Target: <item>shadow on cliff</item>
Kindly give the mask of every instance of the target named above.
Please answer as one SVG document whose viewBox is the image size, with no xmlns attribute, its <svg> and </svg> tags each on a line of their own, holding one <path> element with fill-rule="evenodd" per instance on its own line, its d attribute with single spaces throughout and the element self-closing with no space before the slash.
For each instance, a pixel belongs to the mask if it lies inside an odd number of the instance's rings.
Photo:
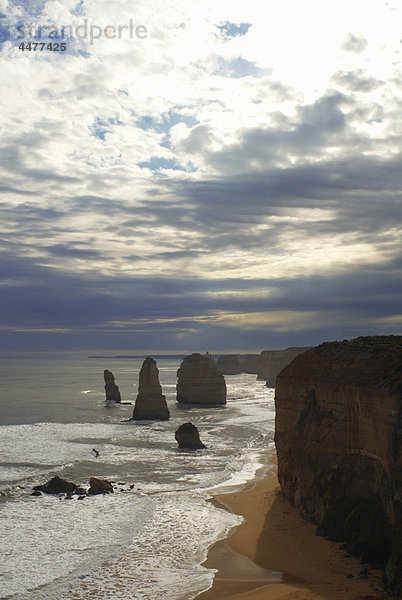
<svg viewBox="0 0 402 600">
<path fill-rule="evenodd" d="M 305 521 L 300 516 L 298 510 L 289 503 L 277 487 L 273 501 L 266 516 L 263 528 L 257 544 L 255 562 L 261 567 L 282 573 L 282 583 L 288 585 L 320 594 L 320 597 L 330 600 L 367 598 L 378 599 L 382 597 L 381 573 L 361 564 L 358 560 L 345 553 L 340 545 L 316 535 L 316 526 Z"/>
</svg>

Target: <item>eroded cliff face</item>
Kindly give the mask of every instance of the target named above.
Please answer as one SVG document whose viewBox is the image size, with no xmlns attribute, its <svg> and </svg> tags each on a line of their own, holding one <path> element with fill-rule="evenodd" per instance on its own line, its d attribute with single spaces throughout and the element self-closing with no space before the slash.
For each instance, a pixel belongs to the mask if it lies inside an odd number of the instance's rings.
<svg viewBox="0 0 402 600">
<path fill-rule="evenodd" d="M 309 347 L 291 347 L 283 350 L 265 351 L 261 352 L 260 364 L 258 374 L 258 379 L 266 380 L 267 387 L 276 387 L 276 377 L 295 357 L 309 349 Z"/>
<path fill-rule="evenodd" d="M 287 349 L 277 350 L 263 350 L 260 354 L 238 355 L 223 355 L 218 358 L 217 362 L 217 366 L 224 375 L 228 375 L 244 373 L 256 374 L 259 380 L 266 380 L 267 387 L 275 387 L 277 374 L 292 361 L 295 356 L 309 349 L 309 347 L 292 347 Z"/>
<path fill-rule="evenodd" d="M 216 361 L 216 365 L 220 372 L 225 375 L 233 375 L 242 373 L 243 369 L 241 359 L 242 361 L 242 357 L 238 355 L 223 355 L 218 357 Z"/>
<path fill-rule="evenodd" d="M 278 457 L 278 475 L 282 491 L 306 518 L 318 525 L 318 533 L 346 543 L 348 550 L 365 561 L 377 563 L 384 568 L 387 586 L 395 593 L 402 593 L 402 336 L 380 336 L 323 344 L 298 356 L 277 376 L 276 397 L 276 428 L 275 439 Z"/>
</svg>

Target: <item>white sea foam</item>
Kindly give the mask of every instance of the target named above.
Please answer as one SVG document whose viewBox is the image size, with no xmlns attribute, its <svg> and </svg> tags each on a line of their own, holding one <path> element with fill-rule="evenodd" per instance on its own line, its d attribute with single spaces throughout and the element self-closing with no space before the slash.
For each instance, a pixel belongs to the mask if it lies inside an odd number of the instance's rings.
<svg viewBox="0 0 402 600">
<path fill-rule="evenodd" d="M 62 406 L 53 406 L 54 389 L 47 396 L 43 387 L 35 407 L 41 415 L 50 405 L 55 409 L 51 423 L 17 423 L 0 427 L 3 502 L 0 506 L 0 524 L 2 539 L 2 564 L 0 574 L 0 597 L 16 600 L 105 600 L 123 598 L 130 600 L 186 600 L 210 585 L 214 572 L 201 566 L 209 546 L 241 521 L 240 517 L 217 508 L 204 500 L 225 485 L 237 485 L 252 479 L 260 464 L 260 453 L 272 443 L 274 418 L 273 393 L 251 375 L 227 377 L 229 401 L 227 407 L 216 409 L 182 409 L 174 403 L 175 374 L 178 364 L 166 362 L 160 376 L 171 411 L 170 422 L 121 423 L 122 415 L 130 416 L 133 407 L 107 407 L 97 402 L 103 391 L 85 379 L 89 377 L 80 364 L 75 372 L 77 396 L 62 396 Z M 29 495 L 33 485 L 44 482 L 55 473 L 84 485 L 94 475 L 126 483 L 125 490 L 111 495 L 69 500 L 46 496 L 34 497 Z M 173 434 L 180 423 L 190 420 L 196 424 L 207 450 L 179 452 Z M 76 398 L 90 383 L 92 392 L 81 396 L 83 404 L 76 404 Z M 57 422 L 56 413 L 63 421 L 69 409 L 72 422 Z M 38 369 L 29 369 L 29 386 Z M 131 373 L 127 365 L 122 365 L 122 375 Z M 91 452 L 95 446 L 101 455 L 96 459 Z M 129 484 L 134 484 L 134 490 L 129 491 Z"/>
</svg>

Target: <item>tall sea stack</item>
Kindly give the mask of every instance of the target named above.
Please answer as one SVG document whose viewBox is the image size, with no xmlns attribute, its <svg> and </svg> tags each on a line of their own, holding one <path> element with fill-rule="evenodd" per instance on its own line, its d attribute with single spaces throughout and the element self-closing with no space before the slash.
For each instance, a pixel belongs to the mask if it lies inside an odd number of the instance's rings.
<svg viewBox="0 0 402 600">
<path fill-rule="evenodd" d="M 148 356 L 144 361 L 139 376 L 139 385 L 138 394 L 136 400 L 132 420 L 168 420 L 170 416 L 165 397 L 162 393 L 162 389 L 159 380 L 159 372 L 154 359 Z"/>
<path fill-rule="evenodd" d="M 214 406 L 226 404 L 226 383 L 223 375 L 219 370 L 214 360 L 208 353 L 205 355 L 195 353 L 185 357 L 180 367 L 177 372 L 178 381 L 177 386 L 177 402 L 183 404 L 194 404 L 202 406 Z"/>
<path fill-rule="evenodd" d="M 276 398 L 276 428 L 275 439 L 278 457 L 278 475 L 282 491 L 307 519 L 317 524 L 319 533 L 337 541 L 345 541 L 347 550 L 367 562 L 372 562 L 384 568 L 387 587 L 396 595 L 402 594 L 402 336 L 360 337 L 350 341 L 325 343 L 298 356 L 277 377 Z"/>
<path fill-rule="evenodd" d="M 108 370 L 104 370 L 105 389 L 106 397 L 106 401 L 114 402 L 119 403 L 121 402 L 121 397 L 120 393 L 119 388 L 115 383 L 115 378 L 112 372 Z"/>
</svg>

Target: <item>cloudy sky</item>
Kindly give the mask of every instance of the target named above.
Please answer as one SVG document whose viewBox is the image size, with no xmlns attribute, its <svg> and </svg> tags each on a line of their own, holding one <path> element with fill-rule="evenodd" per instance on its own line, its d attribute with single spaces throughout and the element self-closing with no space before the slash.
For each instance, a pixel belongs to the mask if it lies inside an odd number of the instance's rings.
<svg viewBox="0 0 402 600">
<path fill-rule="evenodd" d="M 2 16 L 0 66 L 1 319 L 1 351 L 90 349 L 253 351 L 382 333 L 402 333 L 401 212 L 402 11 L 397 0 L 139 0 L 0 0 Z M 20 50 L 19 45 L 30 24 L 35 34 L 67 28 L 67 52 Z M 89 39 L 89 28 L 94 27 L 97 39 Z"/>
</svg>

